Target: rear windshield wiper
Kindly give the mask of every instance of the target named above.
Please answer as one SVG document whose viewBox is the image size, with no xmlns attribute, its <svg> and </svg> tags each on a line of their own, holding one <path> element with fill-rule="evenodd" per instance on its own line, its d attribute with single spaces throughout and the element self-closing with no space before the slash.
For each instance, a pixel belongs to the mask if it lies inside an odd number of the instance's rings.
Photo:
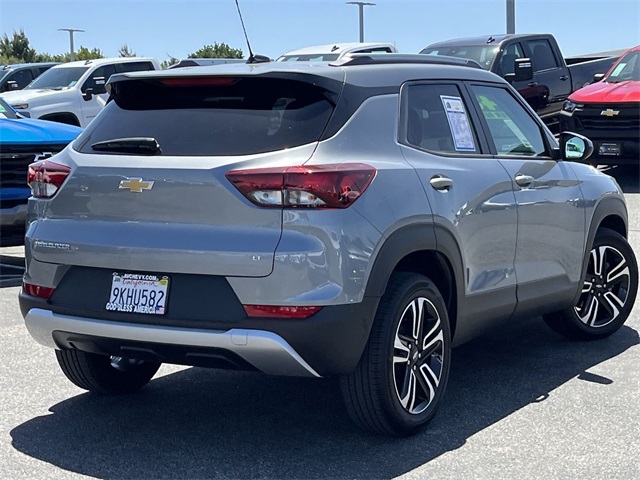
<svg viewBox="0 0 640 480">
<path fill-rule="evenodd" d="M 123 153 L 149 155 L 158 155 L 162 153 L 159 144 L 155 138 L 135 137 L 125 138 L 107 140 L 98 142 L 91 145 L 91 149 L 98 151 L 105 151 Z"/>
</svg>

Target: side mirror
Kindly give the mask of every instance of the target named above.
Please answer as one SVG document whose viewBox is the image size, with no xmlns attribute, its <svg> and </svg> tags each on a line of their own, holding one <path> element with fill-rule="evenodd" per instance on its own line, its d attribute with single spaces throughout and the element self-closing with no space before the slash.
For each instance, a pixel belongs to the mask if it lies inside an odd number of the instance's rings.
<svg viewBox="0 0 640 480">
<path fill-rule="evenodd" d="M 593 143 L 587 138 L 581 135 L 571 132 L 562 132 L 559 139 L 561 156 L 563 160 L 574 161 L 584 161 L 590 157 L 594 150 Z"/>
<path fill-rule="evenodd" d="M 8 81 L 7 84 L 8 90 L 16 90 L 20 89 L 19 84 L 15 81 Z"/>
<path fill-rule="evenodd" d="M 515 60 L 514 73 L 505 74 L 504 78 L 510 83 L 516 82 L 527 81 L 533 79 L 533 69 L 531 61 L 529 58 L 519 58 Z"/>
<path fill-rule="evenodd" d="M 93 94 L 96 95 L 102 94 L 106 93 L 106 81 L 105 77 L 95 77 L 92 79 L 94 84 L 93 89 Z"/>
<path fill-rule="evenodd" d="M 599 74 L 595 74 L 593 78 L 593 82 L 598 82 L 602 80 L 605 76 L 607 74 L 601 73 L 597 73 Z"/>
<path fill-rule="evenodd" d="M 86 88 L 82 94 L 82 98 L 86 101 L 92 100 L 91 99 L 94 93 L 94 89 L 92 88 Z"/>
</svg>

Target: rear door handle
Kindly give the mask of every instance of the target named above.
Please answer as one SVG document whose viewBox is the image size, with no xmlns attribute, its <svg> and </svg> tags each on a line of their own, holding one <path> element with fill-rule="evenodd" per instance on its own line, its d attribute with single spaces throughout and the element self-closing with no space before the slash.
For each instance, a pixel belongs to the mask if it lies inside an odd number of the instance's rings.
<svg viewBox="0 0 640 480">
<path fill-rule="evenodd" d="M 564 75 L 560 77 L 560 80 L 565 81 L 569 79 L 570 78 L 566 75 Z"/>
<path fill-rule="evenodd" d="M 430 180 L 430 185 L 435 189 L 441 191 L 448 191 L 453 184 L 453 180 L 447 177 L 440 175 L 434 175 Z"/>
<path fill-rule="evenodd" d="M 538 82 L 534 82 L 536 81 L 532 82 L 531 82 L 526 85 L 529 87 L 535 87 L 539 85 Z"/>
<path fill-rule="evenodd" d="M 522 187 L 526 187 L 529 186 L 534 182 L 534 178 L 531 176 L 522 174 L 518 174 L 515 176 L 515 180 L 518 185 Z"/>
</svg>

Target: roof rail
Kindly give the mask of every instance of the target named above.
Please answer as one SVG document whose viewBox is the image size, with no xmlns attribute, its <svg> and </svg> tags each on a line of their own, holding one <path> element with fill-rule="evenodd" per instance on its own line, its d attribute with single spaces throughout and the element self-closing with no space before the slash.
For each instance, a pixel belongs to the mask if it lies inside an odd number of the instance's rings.
<svg viewBox="0 0 640 480">
<path fill-rule="evenodd" d="M 398 64 L 418 64 L 447 65 L 466 66 L 474 68 L 482 69 L 479 63 L 473 60 L 455 57 L 438 55 L 416 54 L 375 53 L 350 53 L 338 60 L 329 64 L 331 66 L 344 66 L 367 65 Z"/>
</svg>

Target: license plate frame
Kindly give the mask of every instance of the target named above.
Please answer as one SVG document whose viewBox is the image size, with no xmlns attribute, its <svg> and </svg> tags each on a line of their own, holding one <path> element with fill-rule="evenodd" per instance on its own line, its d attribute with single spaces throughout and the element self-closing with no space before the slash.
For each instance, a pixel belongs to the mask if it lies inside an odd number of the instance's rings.
<svg viewBox="0 0 640 480">
<path fill-rule="evenodd" d="M 104 307 L 108 311 L 122 313 L 134 313 L 152 315 L 165 315 L 167 311 L 170 277 L 166 275 L 133 272 L 125 273 L 113 272 L 108 301 Z"/>
</svg>

